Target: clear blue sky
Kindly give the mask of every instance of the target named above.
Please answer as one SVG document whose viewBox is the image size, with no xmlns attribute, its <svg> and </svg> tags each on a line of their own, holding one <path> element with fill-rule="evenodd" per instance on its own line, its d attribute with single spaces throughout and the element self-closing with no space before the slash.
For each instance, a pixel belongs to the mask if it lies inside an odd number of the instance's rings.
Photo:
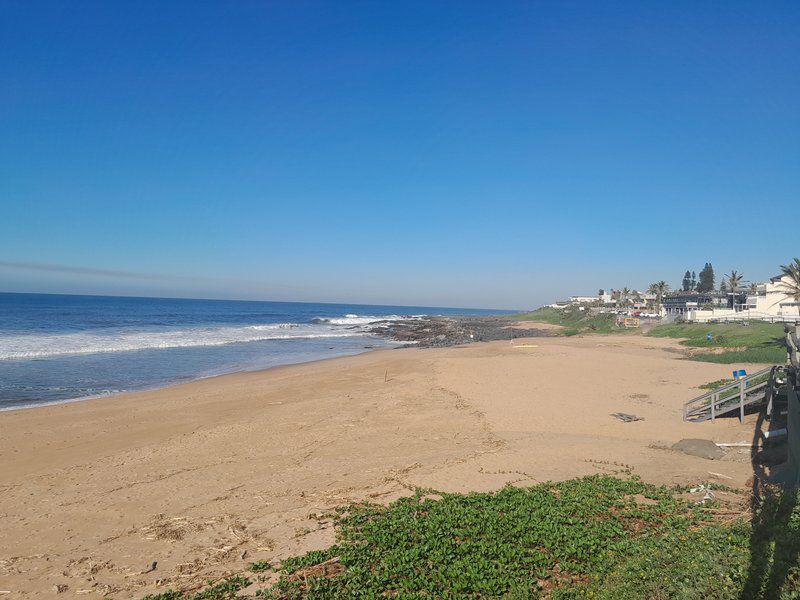
<svg viewBox="0 0 800 600">
<path fill-rule="evenodd" d="M 642 287 L 662 277 L 675 286 L 685 271 L 712 261 L 718 273 L 736 268 L 753 280 L 767 278 L 799 251 L 796 226 L 800 181 L 800 2 L 566 2 L 47 2 L 4 0 L 0 5 L 0 290 L 364 302 L 489 307 L 526 307 L 603 287 Z"/>
</svg>

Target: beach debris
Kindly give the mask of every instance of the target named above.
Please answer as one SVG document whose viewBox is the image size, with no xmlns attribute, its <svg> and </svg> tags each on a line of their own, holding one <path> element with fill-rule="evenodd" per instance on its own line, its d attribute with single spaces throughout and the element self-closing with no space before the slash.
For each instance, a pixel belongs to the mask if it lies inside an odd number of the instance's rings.
<svg viewBox="0 0 800 600">
<path fill-rule="evenodd" d="M 536 344 L 518 344 L 513 347 L 515 348 L 536 348 L 540 347 Z"/>
<path fill-rule="evenodd" d="M 781 437 L 789 434 L 787 428 L 780 428 L 782 429 L 769 430 L 763 432 L 763 438 L 769 439 L 775 437 Z"/>
<path fill-rule="evenodd" d="M 752 447 L 752 442 L 732 442 L 730 443 L 716 443 L 716 446 L 723 448 L 746 447 Z"/>
<path fill-rule="evenodd" d="M 636 415 L 626 413 L 618 412 L 616 413 L 612 413 L 611 416 L 621 421 L 626 422 L 630 422 L 641 421 L 645 419 Z"/>
<path fill-rule="evenodd" d="M 716 478 L 720 478 L 729 480 L 733 480 L 735 478 L 720 473 L 708 471 L 709 475 Z"/>
<path fill-rule="evenodd" d="M 149 568 L 143 571 L 142 570 L 142 574 L 146 574 L 155 571 L 157 568 L 157 561 L 153 561 Z"/>
<path fill-rule="evenodd" d="M 725 456 L 725 452 L 720 448 L 713 441 L 704 439 L 690 439 L 683 439 L 673 445 L 672 449 L 680 451 L 688 455 L 696 456 L 704 459 L 715 460 Z"/>
<path fill-rule="evenodd" d="M 58 594 L 68 591 L 69 587 L 68 585 L 64 584 L 57 584 L 53 586 L 53 588 L 55 593 Z"/>
<path fill-rule="evenodd" d="M 704 505 L 708 502 L 714 501 L 717 498 L 711 489 L 710 485 L 700 484 L 699 486 L 690 489 L 689 492 L 693 494 L 700 492 L 705 492 L 703 498 L 694 503 Z"/>
<path fill-rule="evenodd" d="M 340 561 L 340 557 L 335 557 L 318 564 L 301 568 L 288 577 L 288 581 L 307 583 L 308 578 L 333 578 L 338 576 L 346 570 Z"/>
</svg>

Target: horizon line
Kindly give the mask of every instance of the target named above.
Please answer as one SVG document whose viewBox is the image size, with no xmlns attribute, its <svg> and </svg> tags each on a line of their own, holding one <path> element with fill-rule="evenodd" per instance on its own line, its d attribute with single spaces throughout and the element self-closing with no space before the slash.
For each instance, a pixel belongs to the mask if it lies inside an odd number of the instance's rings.
<svg viewBox="0 0 800 600">
<path fill-rule="evenodd" d="M 514 313 L 526 310 L 524 309 L 485 308 L 461 306 L 430 306 L 410 304 L 408 305 L 398 304 L 364 303 L 326 301 L 317 302 L 304 300 L 265 300 L 243 299 L 197 297 L 136 295 L 116 294 L 90 294 L 47 292 L 29 292 L 7 291 L 0 290 L 0 294 L 15 295 L 37 295 L 112 298 L 131 298 L 161 300 L 189 300 L 223 302 L 245 302 L 299 304 L 314 304 L 359 306 L 414 308 L 431 308 L 435 309 L 497 311 Z"/>
</svg>

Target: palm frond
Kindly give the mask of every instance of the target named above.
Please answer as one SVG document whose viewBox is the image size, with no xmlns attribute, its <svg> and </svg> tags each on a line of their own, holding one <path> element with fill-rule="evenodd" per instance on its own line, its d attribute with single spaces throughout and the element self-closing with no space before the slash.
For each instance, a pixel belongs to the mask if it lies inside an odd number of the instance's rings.
<svg viewBox="0 0 800 600">
<path fill-rule="evenodd" d="M 777 283 L 777 287 L 790 296 L 796 301 L 800 303 L 800 258 L 794 258 L 794 260 L 787 265 L 781 265 L 782 279 Z"/>
</svg>

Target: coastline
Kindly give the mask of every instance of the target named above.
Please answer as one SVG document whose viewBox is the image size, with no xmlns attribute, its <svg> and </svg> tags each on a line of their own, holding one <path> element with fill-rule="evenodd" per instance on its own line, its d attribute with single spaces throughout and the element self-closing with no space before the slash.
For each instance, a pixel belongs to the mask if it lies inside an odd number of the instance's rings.
<svg viewBox="0 0 800 600">
<path fill-rule="evenodd" d="M 29 404 L 0 406 L 0 413 L 108 398 L 114 398 L 128 394 L 161 390 L 184 384 L 232 374 L 264 371 L 285 366 L 307 364 L 362 354 L 378 350 L 397 349 L 408 347 L 426 348 L 431 347 L 445 347 L 480 341 L 491 341 L 536 335 L 548 335 L 552 328 L 546 324 L 530 323 L 516 323 L 499 316 L 476 317 L 472 316 L 423 316 L 396 320 L 376 320 L 365 334 L 381 341 L 378 345 L 363 346 L 358 352 L 342 351 L 331 356 L 321 356 L 305 360 L 293 361 L 266 366 L 235 368 L 212 374 L 199 374 L 191 377 L 107 393 L 54 400 L 31 400 Z"/>
<path fill-rule="evenodd" d="M 194 377 L 190 379 L 169 382 L 165 384 L 155 384 L 151 386 L 117 392 L 50 401 L 37 401 L 28 405 L 5 407 L 0 407 L 0 414 L 5 413 L 64 405 L 82 402 L 87 402 L 107 399 L 112 400 L 116 398 L 133 394 L 153 392 L 168 390 L 177 386 L 190 384 L 238 374 L 267 372 L 288 367 L 307 365 L 345 358 L 378 351 L 401 349 L 414 346 L 393 346 L 370 348 L 366 348 L 361 352 L 316 358 L 297 362 L 284 363 L 271 366 L 239 369 Z"/>
<path fill-rule="evenodd" d="M 387 502 L 419 486 L 446 491 L 482 491 L 599 473 L 633 473 L 655 483 L 682 484 L 708 480 L 710 471 L 725 474 L 725 485 L 743 486 L 751 472 L 748 456 L 733 451 L 721 461 L 710 461 L 669 450 L 672 443 L 689 436 L 732 442 L 748 438 L 752 425 L 732 420 L 695 424 L 682 422 L 679 405 L 697 392 L 696 386 L 726 374 L 727 366 L 681 360 L 673 340 L 611 335 L 607 336 L 545 337 L 423 349 L 385 350 L 242 373 L 227 374 L 155 390 L 0 414 L 1 511 L 6 545 L 0 558 L 0 571 L 6 588 L 34 594 L 52 593 L 53 586 L 66 586 L 71 596 L 127 598 L 194 584 L 238 570 L 253 560 L 272 560 L 329 545 L 334 537 L 329 521 L 315 516 L 354 501 Z M 623 423 L 609 416 L 618 410 L 643 416 L 643 422 Z M 157 572 L 144 573 L 151 562 L 158 561 Z"/>
</svg>

